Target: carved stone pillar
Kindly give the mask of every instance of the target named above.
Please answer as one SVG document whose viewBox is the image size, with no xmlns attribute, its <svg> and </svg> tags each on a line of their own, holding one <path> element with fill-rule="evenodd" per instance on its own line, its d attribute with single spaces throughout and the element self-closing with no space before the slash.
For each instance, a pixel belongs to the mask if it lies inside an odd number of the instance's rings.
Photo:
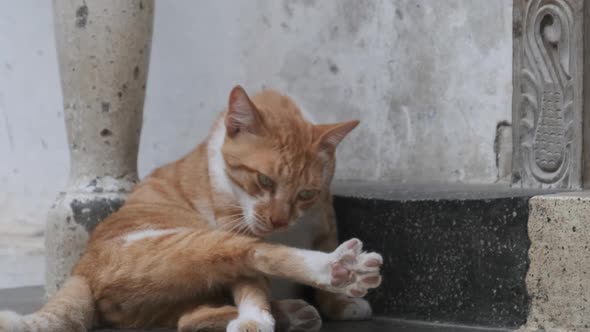
<svg viewBox="0 0 590 332">
<path fill-rule="evenodd" d="M 69 181 L 65 190 L 59 194 L 55 204 L 49 213 L 47 222 L 46 245 L 47 249 L 46 290 L 50 295 L 60 287 L 85 248 L 89 233 L 103 219 L 122 205 L 126 195 L 137 181 L 137 158 L 153 25 L 153 0 L 55 0 L 54 5 L 55 27 L 64 104 L 64 110 L 71 160 Z"/>
<path fill-rule="evenodd" d="M 583 33 L 584 27 L 584 0 L 514 0 L 514 12 L 513 109 L 513 152 L 513 185 L 523 187 L 554 188 L 580 188 L 582 184 L 583 163 L 582 154 L 583 135 L 582 126 L 584 103 L 583 85 L 584 53 Z"/>
</svg>

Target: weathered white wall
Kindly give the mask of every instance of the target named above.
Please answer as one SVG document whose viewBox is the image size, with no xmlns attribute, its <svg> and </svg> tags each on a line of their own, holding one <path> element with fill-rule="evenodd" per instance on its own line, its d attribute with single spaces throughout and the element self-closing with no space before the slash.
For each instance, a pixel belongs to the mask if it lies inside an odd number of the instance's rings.
<svg viewBox="0 0 590 332">
<path fill-rule="evenodd" d="M 29 222 L 38 224 L 44 222 L 43 218 L 57 191 L 64 185 L 68 167 L 68 158 L 61 103 L 61 95 L 52 24 L 51 1 L 17 1 L 1 0 L 0 5 L 0 64 L 0 226 L 9 221 L 21 224 Z M 0 229 L 0 235 L 17 230 L 11 229 Z"/>
<path fill-rule="evenodd" d="M 251 92 L 266 86 L 280 89 L 290 94 L 320 121 L 340 121 L 358 118 L 363 123 L 344 144 L 340 152 L 341 161 L 338 174 L 341 178 L 390 180 L 401 182 L 449 182 L 492 183 L 497 176 L 493 146 L 497 122 L 511 119 L 511 0 L 336 0 L 248 1 L 228 0 L 206 1 L 157 1 L 155 30 L 140 158 L 141 174 L 186 152 L 203 138 L 215 114 L 224 107 L 228 92 L 234 83 L 241 83 Z M 64 186 L 69 169 L 52 24 L 51 2 L 35 0 L 0 0 L 0 160 L 0 225 L 9 221 L 41 223 L 57 191 Z"/>
</svg>

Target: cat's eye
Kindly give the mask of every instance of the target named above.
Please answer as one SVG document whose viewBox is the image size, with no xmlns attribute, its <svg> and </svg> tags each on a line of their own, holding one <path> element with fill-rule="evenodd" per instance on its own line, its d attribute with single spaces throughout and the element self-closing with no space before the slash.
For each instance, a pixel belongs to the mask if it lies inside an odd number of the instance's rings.
<svg viewBox="0 0 590 332">
<path fill-rule="evenodd" d="M 301 190 L 298 195 L 298 199 L 304 201 L 308 201 L 316 197 L 316 196 L 318 192 L 317 190 Z"/>
<path fill-rule="evenodd" d="M 261 173 L 258 173 L 258 181 L 261 186 L 266 189 L 273 189 L 275 184 L 273 180 L 269 177 Z"/>
</svg>

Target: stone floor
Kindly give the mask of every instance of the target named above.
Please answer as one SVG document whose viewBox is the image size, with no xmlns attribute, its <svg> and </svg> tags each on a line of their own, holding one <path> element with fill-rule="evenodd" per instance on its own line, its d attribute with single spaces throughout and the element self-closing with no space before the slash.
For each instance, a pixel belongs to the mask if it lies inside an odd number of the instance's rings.
<svg viewBox="0 0 590 332">
<path fill-rule="evenodd" d="M 378 318 L 374 320 L 366 322 L 330 322 L 326 323 L 322 331 L 329 332 L 387 332 L 395 331 L 424 332 L 492 332 L 509 331 L 501 329 L 493 329 L 452 325 L 446 325 L 431 323 L 408 321 L 393 319 Z M 41 287 L 25 287 L 21 288 L 0 290 L 0 310 L 10 309 L 22 313 L 29 313 L 34 311 L 40 307 L 43 302 L 43 292 Z M 112 330 L 100 330 L 103 332 L 115 332 Z"/>
</svg>

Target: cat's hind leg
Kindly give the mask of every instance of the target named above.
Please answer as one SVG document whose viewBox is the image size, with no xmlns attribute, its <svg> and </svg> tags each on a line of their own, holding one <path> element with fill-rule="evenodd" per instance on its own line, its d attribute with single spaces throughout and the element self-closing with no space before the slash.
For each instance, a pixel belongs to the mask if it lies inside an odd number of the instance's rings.
<svg viewBox="0 0 590 332">
<path fill-rule="evenodd" d="M 269 288 L 268 281 L 264 278 L 258 278 L 254 279 L 244 279 L 239 281 L 232 289 L 234 300 L 238 308 L 238 316 L 229 323 L 227 329 L 228 332 L 274 332 L 275 330 L 281 332 L 314 332 L 319 331 L 321 324 L 321 318 L 317 310 L 312 306 L 302 300 L 286 300 L 274 301 L 269 304 Z"/>
<path fill-rule="evenodd" d="M 238 307 L 239 316 L 228 323 L 227 332 L 316 332 L 321 328 L 322 323 L 321 318 L 317 310 L 312 306 L 302 300 L 287 300 L 273 301 L 269 306 L 268 299 L 267 283 L 263 278 L 256 280 L 249 280 L 241 282 L 234 287 L 234 295 L 236 303 Z"/>
<path fill-rule="evenodd" d="M 276 322 L 275 330 L 278 332 L 318 332 L 322 324 L 321 318 L 317 310 L 305 301 L 296 299 L 273 301 L 271 304 L 271 313 Z M 228 305 L 215 307 L 214 306 L 202 305 L 182 315 L 178 323 L 178 331 L 183 332 L 194 332 L 198 331 L 209 332 L 222 332 L 228 330 L 228 324 L 238 318 L 238 308 L 232 305 Z M 237 321 L 232 328 L 232 331 L 240 327 L 244 328 L 253 327 L 253 331 L 259 332 L 255 328 L 258 324 L 251 320 L 249 321 L 243 320 L 238 325 Z"/>
<path fill-rule="evenodd" d="M 285 299 L 271 302 L 272 313 L 276 321 L 276 330 L 280 332 L 314 332 L 319 331 L 322 325 L 322 320 L 320 315 L 316 309 L 313 306 L 302 300 L 296 299 Z"/>
<path fill-rule="evenodd" d="M 178 323 L 178 331 L 183 332 L 194 332 L 198 331 L 215 332 L 221 332 L 226 330 L 228 322 L 234 319 L 238 316 L 238 310 L 236 306 L 230 305 L 215 307 L 203 305 L 205 306 L 200 306 L 182 315 Z"/>
<path fill-rule="evenodd" d="M 268 281 L 264 278 L 245 278 L 238 281 L 232 288 L 232 292 L 234 301 L 238 308 L 238 316 L 230 322 L 227 327 L 227 332 L 275 332 L 275 320 L 271 313 L 271 307 L 269 301 L 269 292 Z"/>
<path fill-rule="evenodd" d="M 325 317 L 331 320 L 364 320 L 372 318 L 372 308 L 368 301 L 362 298 L 353 298 L 346 296 L 327 292 L 319 290 L 316 290 L 316 296 L 315 298 L 322 313 Z"/>
</svg>

